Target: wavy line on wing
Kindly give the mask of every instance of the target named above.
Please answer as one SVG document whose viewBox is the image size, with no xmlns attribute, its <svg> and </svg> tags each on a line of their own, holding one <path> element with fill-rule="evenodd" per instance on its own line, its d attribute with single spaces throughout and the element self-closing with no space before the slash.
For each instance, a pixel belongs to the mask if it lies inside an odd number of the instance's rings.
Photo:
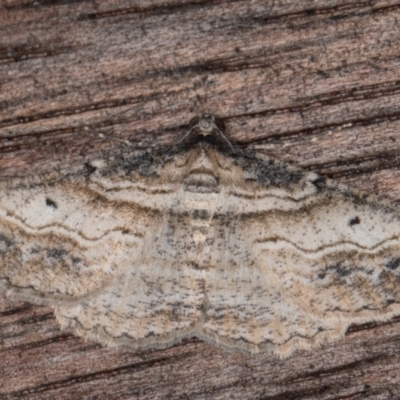
<svg viewBox="0 0 400 400">
<path fill-rule="evenodd" d="M 119 184 L 112 183 L 112 185 L 105 185 L 98 180 L 91 180 L 91 183 L 95 185 L 101 189 L 104 193 L 111 192 L 116 192 L 124 190 L 137 190 L 149 194 L 168 194 L 173 193 L 177 190 L 175 188 L 157 187 L 147 185 L 143 185 L 136 183 L 132 183 L 128 181 L 123 181 L 127 183 L 121 185 L 117 185 Z"/>
<path fill-rule="evenodd" d="M 66 237 L 78 243 L 82 243 L 86 246 L 90 246 L 95 243 L 105 240 L 109 237 L 118 233 L 124 237 L 128 236 L 137 239 L 143 238 L 143 235 L 129 231 L 128 233 L 126 228 L 117 228 L 110 230 L 108 230 L 98 237 L 89 237 L 77 230 L 75 231 L 60 224 L 55 224 L 44 226 L 37 228 L 30 226 L 17 217 L 5 216 L 4 219 L 8 222 L 17 226 L 22 229 L 25 233 L 33 235 L 40 234 L 38 235 L 54 234 L 58 236 Z"/>
<path fill-rule="evenodd" d="M 103 195 L 108 192 L 117 192 L 125 190 L 137 190 L 149 194 L 167 194 L 175 193 L 177 189 L 176 187 L 170 188 L 165 186 L 161 187 L 154 187 L 147 185 L 143 185 L 126 181 L 121 185 L 117 183 L 113 183 L 110 185 L 105 185 L 99 180 L 91 180 L 91 183 L 98 187 L 100 190 L 104 191 Z M 309 197 L 317 195 L 316 191 L 298 196 L 296 196 L 296 191 L 293 191 L 293 194 L 284 195 L 280 195 L 266 192 L 262 193 L 246 192 L 248 193 L 241 193 L 233 189 L 229 193 L 230 195 L 251 200 L 261 200 L 267 198 L 274 198 L 284 200 L 290 200 L 296 202 L 296 203 Z"/>
<path fill-rule="evenodd" d="M 311 196 L 315 196 L 318 194 L 317 192 L 307 193 L 301 196 L 289 195 L 284 196 L 276 194 L 270 193 L 264 193 L 260 194 L 254 193 L 240 193 L 236 191 L 232 190 L 229 194 L 237 197 L 240 198 L 256 201 L 258 200 L 262 200 L 268 198 L 273 198 L 281 200 L 290 200 L 297 203 Z"/>
<path fill-rule="evenodd" d="M 396 245 L 397 244 L 398 246 L 399 236 L 397 235 L 384 240 L 370 247 L 364 246 L 355 242 L 349 241 L 340 241 L 330 244 L 320 246 L 315 249 L 307 249 L 301 247 L 289 240 L 280 238 L 262 239 L 256 240 L 255 243 L 262 245 L 274 244 L 276 246 L 269 246 L 270 249 L 277 248 L 291 247 L 309 258 L 319 258 L 322 256 L 336 252 L 356 250 L 358 251 L 362 250 L 363 253 L 372 254 L 378 253 L 386 248 Z M 268 248 L 264 248 L 261 250 L 268 250 Z"/>
<path fill-rule="evenodd" d="M 163 194 L 168 195 L 176 192 L 178 188 L 173 188 L 169 189 L 165 188 L 152 188 L 149 186 L 141 186 L 133 184 L 120 186 L 116 184 L 111 186 L 106 186 L 102 184 L 98 181 L 91 181 L 91 183 L 97 186 L 97 190 L 101 190 L 100 194 L 105 195 L 108 193 L 115 193 L 126 190 L 137 190 L 146 194 L 154 195 L 159 194 Z M 282 196 L 275 194 L 271 193 L 259 194 L 249 192 L 248 194 L 242 193 L 233 190 L 228 193 L 239 198 L 241 198 L 255 201 L 258 200 L 262 200 L 266 198 L 273 198 L 281 200 L 290 200 L 297 203 L 311 196 L 315 196 L 317 193 L 315 192 L 306 194 L 302 196 L 297 197 L 294 195 L 290 195 Z"/>
</svg>

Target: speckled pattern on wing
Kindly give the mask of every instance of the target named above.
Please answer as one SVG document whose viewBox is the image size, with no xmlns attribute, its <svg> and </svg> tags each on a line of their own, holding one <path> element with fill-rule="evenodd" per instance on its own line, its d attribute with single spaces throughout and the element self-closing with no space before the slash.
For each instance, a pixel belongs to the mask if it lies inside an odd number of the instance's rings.
<svg viewBox="0 0 400 400">
<path fill-rule="evenodd" d="M 229 350 L 256 353 L 266 351 L 285 358 L 297 349 L 313 349 L 321 343 L 342 337 L 350 324 L 386 320 L 400 313 L 400 212 L 395 206 L 381 203 L 325 180 L 318 175 L 288 166 L 258 154 L 236 148 L 225 135 L 218 120 L 209 114 L 204 114 L 194 122 L 188 133 L 172 148 L 149 152 L 133 152 L 87 164 L 72 172 L 20 180 L 6 180 L 0 184 L 0 287 L 9 297 L 52 306 L 60 324 L 78 335 L 112 346 L 127 344 L 138 350 L 167 347 L 186 337 L 195 336 Z"/>
</svg>

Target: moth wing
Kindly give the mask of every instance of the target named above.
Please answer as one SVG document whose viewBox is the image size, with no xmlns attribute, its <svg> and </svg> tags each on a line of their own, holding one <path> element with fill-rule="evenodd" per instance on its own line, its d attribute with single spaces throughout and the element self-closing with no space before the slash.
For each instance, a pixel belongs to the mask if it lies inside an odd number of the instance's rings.
<svg viewBox="0 0 400 400">
<path fill-rule="evenodd" d="M 143 212 L 146 194 L 141 186 L 146 186 L 146 178 L 134 171 L 132 165 L 139 165 L 136 156 L 136 164 L 131 160 L 99 161 L 65 173 L 52 173 L 47 175 L 23 179 L 4 180 L 0 185 L 0 287 L 7 290 L 8 294 L 38 302 L 53 304 L 57 300 L 74 301 L 102 289 L 105 285 L 109 284 L 115 276 L 123 270 L 127 251 L 131 257 L 131 262 L 135 263 L 142 253 L 147 233 L 160 217 L 155 208 Z M 127 171 L 127 162 L 130 162 L 131 170 Z"/>
<path fill-rule="evenodd" d="M 311 349 L 323 342 L 343 337 L 349 325 L 389 319 L 400 312 L 400 213 L 398 208 L 352 192 L 325 180 L 315 174 L 280 165 L 289 173 L 296 173 L 299 178 L 285 186 L 266 182 L 259 187 L 248 189 L 245 204 L 242 200 L 244 189 L 233 189 L 227 199 L 236 218 L 220 223 L 226 245 L 221 253 L 222 243 L 215 243 L 215 267 L 208 271 L 206 286 L 208 304 L 202 333 L 207 339 L 224 346 L 250 352 L 269 351 L 283 357 L 290 355 L 295 349 Z"/>
<path fill-rule="evenodd" d="M 3 182 L 0 194 L 0 286 L 9 297 L 54 306 L 56 316 L 62 327 L 70 329 L 78 335 L 112 345 L 128 344 L 136 348 L 163 347 L 191 334 L 201 315 L 204 288 L 199 277 L 193 276 L 192 268 L 185 260 L 183 247 L 190 230 L 189 222 L 175 221 L 168 213 L 176 199 L 176 187 L 167 179 L 160 178 L 153 161 L 148 165 L 156 171 L 136 171 L 143 166 L 143 155 L 117 159 L 110 162 L 102 161 L 67 174 Z"/>
<path fill-rule="evenodd" d="M 101 197 L 101 193 L 90 190 L 85 186 L 84 179 L 78 178 L 72 179 L 67 178 L 57 181 L 45 181 L 41 183 L 20 182 L 14 186 L 8 183 L 6 189 L 0 191 L 0 285 L 12 294 L 45 303 L 51 303 L 57 300 L 76 300 L 102 288 L 112 280 L 119 268 L 123 257 L 122 250 L 123 246 L 139 248 L 143 235 L 140 229 L 140 222 L 135 224 L 121 223 L 123 210 L 116 210 L 112 203 Z"/>
<path fill-rule="evenodd" d="M 186 337 L 193 336 L 195 327 L 202 315 L 203 295 L 204 285 L 193 274 L 190 266 L 185 264 L 177 265 L 173 263 L 158 263 L 153 261 L 148 263 L 137 263 L 115 279 L 112 285 L 107 286 L 95 296 L 88 297 L 76 304 L 60 303 L 56 309 L 56 315 L 63 328 L 68 328 L 78 335 L 101 342 L 110 346 L 128 345 L 132 348 L 142 350 L 149 348 L 164 348 L 173 344 Z"/>
</svg>

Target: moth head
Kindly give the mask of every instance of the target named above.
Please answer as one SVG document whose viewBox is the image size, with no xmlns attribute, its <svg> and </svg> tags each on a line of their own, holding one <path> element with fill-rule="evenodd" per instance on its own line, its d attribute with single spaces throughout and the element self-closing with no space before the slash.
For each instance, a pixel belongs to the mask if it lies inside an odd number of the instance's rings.
<svg viewBox="0 0 400 400">
<path fill-rule="evenodd" d="M 213 145 L 223 152 L 234 153 L 236 152 L 234 147 L 224 132 L 225 127 L 223 121 L 217 118 L 209 112 L 205 112 L 201 116 L 193 118 L 190 123 L 190 128 L 176 145 L 177 148 L 184 149 L 190 148 L 199 143 Z"/>
<path fill-rule="evenodd" d="M 217 133 L 225 131 L 225 126 L 222 120 L 219 119 L 209 112 L 206 112 L 199 117 L 193 118 L 190 122 L 190 127 L 198 134 L 203 136 L 214 135 L 219 134 Z"/>
</svg>

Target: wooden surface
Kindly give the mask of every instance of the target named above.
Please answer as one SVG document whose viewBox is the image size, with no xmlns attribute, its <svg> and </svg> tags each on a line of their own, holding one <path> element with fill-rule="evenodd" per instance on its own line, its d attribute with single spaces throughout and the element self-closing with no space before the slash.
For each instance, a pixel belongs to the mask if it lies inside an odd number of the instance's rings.
<svg viewBox="0 0 400 400">
<path fill-rule="evenodd" d="M 400 201 L 400 1 L 274 0 L 233 1 L 123 0 L 81 1 L 2 0 L 0 14 L 0 177 L 35 174 L 45 171 L 69 167 L 111 152 L 123 144 L 104 135 L 127 139 L 136 147 L 146 147 L 170 143 L 182 133 L 192 117 L 207 109 L 224 118 L 229 136 L 243 145 L 255 147 L 278 159 L 300 165 L 358 189 L 378 194 L 396 201 Z M 135 354 L 128 349 L 110 350 L 61 332 L 50 309 L 9 301 L 0 296 L 0 399 L 282 399 L 400 399 L 400 317 L 388 323 L 352 327 L 344 339 L 313 352 L 300 352 L 287 360 L 228 353 L 193 338 L 169 349 Z"/>
</svg>

